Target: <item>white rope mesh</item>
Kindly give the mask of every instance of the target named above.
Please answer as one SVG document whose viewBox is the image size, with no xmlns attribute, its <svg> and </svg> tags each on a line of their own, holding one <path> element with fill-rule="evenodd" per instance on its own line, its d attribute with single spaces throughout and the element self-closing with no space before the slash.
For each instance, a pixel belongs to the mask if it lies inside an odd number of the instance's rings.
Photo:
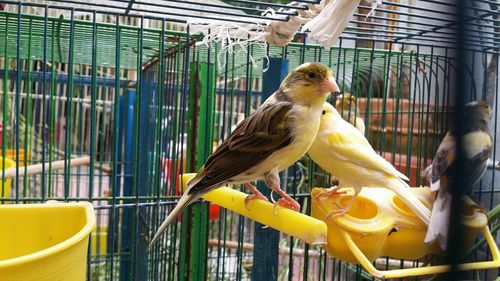
<svg viewBox="0 0 500 281">
<path fill-rule="evenodd" d="M 300 2 L 290 2 L 290 9 L 281 8 L 277 11 L 295 11 L 294 7 L 307 7 L 307 10 L 297 10 L 298 16 L 291 16 L 288 21 L 272 21 L 271 18 L 275 15 L 276 11 L 270 8 L 263 13 L 264 16 L 270 16 L 270 20 L 258 20 L 252 24 L 247 24 L 224 21 L 219 21 L 194 18 L 190 18 L 187 22 L 193 34 L 200 33 L 205 34 L 202 41 L 197 42 L 198 45 L 216 43 L 220 43 L 222 47 L 218 54 L 219 69 L 224 68 L 226 53 L 232 54 L 236 52 L 246 51 L 248 46 L 254 45 L 262 49 L 268 61 L 266 49 L 268 44 L 279 46 L 284 46 L 291 42 L 298 31 L 304 32 L 309 31 L 309 38 L 317 41 L 327 49 L 334 45 L 348 24 L 361 0 L 323 0 L 318 4 L 314 5 Z M 372 8 L 367 17 L 371 15 L 378 5 L 382 5 L 382 0 L 372 0 Z M 250 60 L 255 64 L 254 58 L 250 55 Z"/>
</svg>

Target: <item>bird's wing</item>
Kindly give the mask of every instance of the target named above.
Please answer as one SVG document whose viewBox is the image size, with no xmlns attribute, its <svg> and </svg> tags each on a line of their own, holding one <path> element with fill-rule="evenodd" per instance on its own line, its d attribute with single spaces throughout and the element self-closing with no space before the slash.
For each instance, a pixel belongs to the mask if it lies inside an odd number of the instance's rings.
<svg viewBox="0 0 500 281">
<path fill-rule="evenodd" d="M 485 172 L 487 168 L 487 162 L 492 153 L 492 147 L 493 141 L 492 137 L 489 133 L 480 131 L 469 133 L 464 136 L 464 142 L 466 173 L 463 175 L 465 176 L 464 183 L 466 187 L 469 190 L 481 179 Z"/>
<path fill-rule="evenodd" d="M 455 160 L 455 139 L 453 135 L 448 132 L 439 146 L 434 159 L 432 163 L 431 174 L 430 182 L 432 191 L 436 191 L 439 190 L 439 183 L 441 176 L 445 173 Z"/>
<path fill-rule="evenodd" d="M 365 137 L 355 128 L 353 127 L 346 130 L 338 130 L 335 132 L 331 132 L 328 136 L 328 143 L 331 148 L 330 151 L 336 153 L 339 158 L 352 162 L 361 168 L 363 168 L 390 174 L 408 181 L 407 177 L 396 169 L 382 157 L 375 152 Z"/>
<path fill-rule="evenodd" d="M 492 148 L 492 136 L 485 132 L 472 132 L 464 135 L 464 139 L 465 165 L 467 169 L 464 175 L 463 183 L 468 188 L 475 184 L 482 176 L 486 169 L 486 163 L 488 158 L 491 154 Z M 455 160 L 455 153 L 456 148 L 455 139 L 449 132 L 440 144 L 432 164 L 431 181 L 431 188 L 435 191 L 440 188 L 436 184 L 446 172 L 448 177 L 452 176 L 453 172 L 448 173 Z M 448 181 L 453 181 L 453 178 L 448 178 Z"/>
<path fill-rule="evenodd" d="M 190 183 L 190 193 L 196 193 L 208 188 L 223 184 L 233 177 L 241 174 L 262 162 L 273 153 L 289 145 L 292 141 L 291 131 L 289 127 L 289 113 L 292 108 L 292 103 L 288 102 L 278 102 L 273 104 L 264 105 L 238 125 L 229 138 L 225 140 L 211 156 L 207 160 L 204 166 Z"/>
</svg>

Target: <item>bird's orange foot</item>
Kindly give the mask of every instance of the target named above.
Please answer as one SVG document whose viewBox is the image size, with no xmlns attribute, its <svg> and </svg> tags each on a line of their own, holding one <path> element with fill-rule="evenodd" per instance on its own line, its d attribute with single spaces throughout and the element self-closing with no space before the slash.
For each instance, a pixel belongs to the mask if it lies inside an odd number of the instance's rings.
<svg viewBox="0 0 500 281">
<path fill-rule="evenodd" d="M 294 200 L 293 199 L 281 198 L 276 203 L 276 205 L 299 212 L 300 212 L 300 204 Z M 275 208 L 275 212 L 276 214 L 276 210 Z"/>
<path fill-rule="evenodd" d="M 258 192 L 258 193 L 251 194 L 246 197 L 244 201 L 246 209 L 249 210 L 251 210 L 248 207 L 248 203 L 252 200 L 258 199 L 263 200 L 267 202 L 268 201 L 267 197 L 262 194 L 263 193 Z"/>
<path fill-rule="evenodd" d="M 329 189 L 329 190 L 318 194 L 313 197 L 313 199 L 316 199 L 320 197 L 329 197 L 333 195 L 342 195 L 347 193 L 347 191 L 340 191 L 338 190 L 342 187 L 341 186 L 337 186 L 337 187 Z"/>
<path fill-rule="evenodd" d="M 346 208 L 342 208 L 340 209 L 339 209 L 332 211 L 326 215 L 325 220 L 327 220 L 331 218 L 336 218 L 341 216 L 347 213 L 348 211 L 348 209 Z"/>
</svg>

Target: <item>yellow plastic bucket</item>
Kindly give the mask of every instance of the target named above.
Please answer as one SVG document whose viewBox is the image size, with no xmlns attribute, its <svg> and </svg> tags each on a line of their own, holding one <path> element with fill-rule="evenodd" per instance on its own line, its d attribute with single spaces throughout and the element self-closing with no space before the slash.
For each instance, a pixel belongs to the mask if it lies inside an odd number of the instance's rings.
<svg viewBox="0 0 500 281">
<path fill-rule="evenodd" d="M 65 280 L 70 281 L 85 280 L 86 276 L 88 242 L 90 233 L 95 227 L 95 217 L 92 204 L 87 202 L 73 203 L 59 203 L 49 202 L 45 204 L 7 205 L 0 206 L 0 257 L 0 281 L 40 281 Z"/>
<path fill-rule="evenodd" d="M 10 159 L 8 158 L 3 159 L 5 158 L 0 157 L 0 198 L 8 198 L 10 194 L 11 179 L 5 179 L 3 182 L 1 181 L 2 177 L 1 170 L 4 170 L 13 167 L 15 167 L 16 163 Z M 4 161 L 5 163 L 5 167 L 3 167 Z"/>
</svg>

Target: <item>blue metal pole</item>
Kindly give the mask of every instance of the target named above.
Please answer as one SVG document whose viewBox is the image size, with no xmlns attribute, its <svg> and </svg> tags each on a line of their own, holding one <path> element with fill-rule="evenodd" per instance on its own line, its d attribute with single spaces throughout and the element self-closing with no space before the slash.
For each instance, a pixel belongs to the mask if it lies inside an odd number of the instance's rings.
<svg viewBox="0 0 500 281">
<path fill-rule="evenodd" d="M 120 97 L 121 103 L 120 114 L 119 135 L 123 136 L 123 142 L 121 137 L 118 140 L 118 147 L 120 151 L 124 142 L 125 147 L 124 154 L 124 161 L 122 161 L 122 153 L 118 154 L 118 161 L 121 163 L 125 163 L 124 168 L 123 191 L 123 196 L 133 196 L 133 173 L 134 169 L 133 158 L 133 128 L 135 104 L 136 92 L 132 90 L 133 91 L 127 91 L 125 96 Z M 133 216 L 131 208 L 123 208 L 121 229 L 122 237 L 120 253 L 121 253 L 120 272 L 120 280 L 131 280 L 131 260 L 132 240 L 131 233 L 133 226 Z M 115 190 L 119 190 L 120 184 L 118 180 Z M 128 256 L 124 256 L 126 252 Z"/>
<path fill-rule="evenodd" d="M 264 228 L 262 224 L 255 222 L 253 258 L 253 267 L 251 279 L 253 281 L 260 281 L 262 280 L 273 281 L 277 280 L 278 274 L 279 233 L 278 231 L 270 228 Z M 277 58 L 271 58 L 269 62 L 269 69 L 263 74 L 263 85 L 262 96 L 263 100 L 267 99 L 274 91 L 278 89 L 281 82 L 285 77 L 288 72 L 288 60 Z M 270 193 L 270 189 L 266 187 L 263 182 L 259 182 L 257 185 L 258 190 L 268 197 Z"/>
</svg>

